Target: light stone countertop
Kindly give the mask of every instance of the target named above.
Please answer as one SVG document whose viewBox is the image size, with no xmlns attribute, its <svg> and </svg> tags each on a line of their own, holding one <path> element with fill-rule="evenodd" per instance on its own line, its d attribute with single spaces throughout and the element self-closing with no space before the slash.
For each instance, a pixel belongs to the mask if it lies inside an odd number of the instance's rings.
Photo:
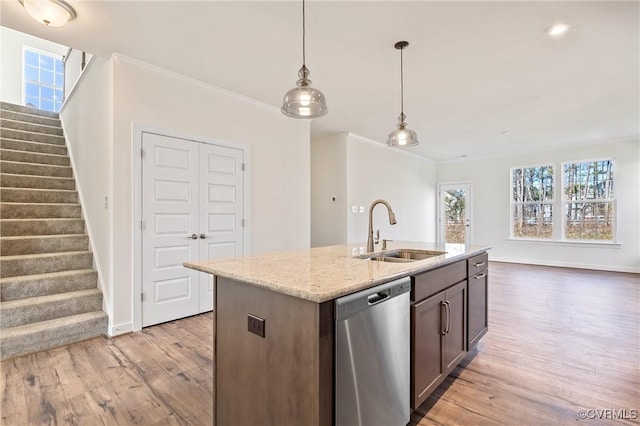
<svg viewBox="0 0 640 426">
<path fill-rule="evenodd" d="M 491 247 L 485 246 L 472 246 L 460 244 L 447 244 L 393 241 L 388 243 L 387 252 L 403 248 L 442 251 L 447 253 L 422 260 L 403 263 L 384 262 L 353 257 L 364 254 L 364 244 L 344 245 L 321 247 L 288 252 L 276 252 L 242 257 L 215 259 L 183 263 L 185 267 L 222 277 L 249 283 L 258 287 L 319 303 L 327 301 L 402 277 L 422 272 L 482 253 Z M 381 250 L 373 253 L 382 254 Z"/>
</svg>

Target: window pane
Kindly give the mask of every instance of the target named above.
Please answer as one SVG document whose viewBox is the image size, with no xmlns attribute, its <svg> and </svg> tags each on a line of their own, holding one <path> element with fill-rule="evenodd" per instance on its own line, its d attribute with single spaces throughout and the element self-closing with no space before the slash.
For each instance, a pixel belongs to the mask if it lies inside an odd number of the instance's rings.
<svg viewBox="0 0 640 426">
<path fill-rule="evenodd" d="M 41 104 L 40 109 L 48 111 L 54 111 L 54 102 L 51 100 L 49 100 L 41 99 Z"/>
<path fill-rule="evenodd" d="M 25 105 L 37 108 L 39 108 L 39 99 L 40 98 L 36 97 L 27 96 L 25 100 Z"/>
<path fill-rule="evenodd" d="M 39 86 L 35 84 L 31 83 L 27 83 L 25 89 L 25 93 L 27 97 L 39 97 L 40 92 L 39 90 Z"/>
<path fill-rule="evenodd" d="M 55 76 L 55 87 L 60 88 L 62 88 L 64 84 L 64 74 L 58 73 L 56 73 Z"/>
<path fill-rule="evenodd" d="M 55 62 L 55 72 L 59 73 L 63 73 L 64 71 L 64 66 L 62 60 L 58 59 L 56 59 Z"/>
<path fill-rule="evenodd" d="M 31 65 L 37 67 L 39 66 L 39 55 L 36 53 L 32 51 L 26 50 L 25 53 L 25 64 Z"/>
<path fill-rule="evenodd" d="M 614 210 L 612 202 L 598 203 L 588 202 L 565 203 L 565 237 L 569 240 L 604 240 L 613 241 L 613 232 Z"/>
<path fill-rule="evenodd" d="M 518 202 L 549 201 L 553 201 L 553 170 L 552 166 L 539 166 L 535 167 L 514 169 L 512 178 L 513 184 L 513 201 Z"/>
<path fill-rule="evenodd" d="M 26 65 L 25 68 L 25 80 L 28 81 L 32 81 L 36 82 L 39 81 L 39 72 L 38 68 Z"/>
<path fill-rule="evenodd" d="M 49 56 L 44 55 L 40 55 L 40 67 L 44 70 L 53 71 L 54 69 L 54 58 Z"/>
<path fill-rule="evenodd" d="M 465 243 L 465 233 L 466 229 L 465 222 L 465 200 L 466 198 L 465 189 L 459 190 L 448 190 L 444 192 L 445 212 L 445 218 L 446 222 L 445 227 L 445 242 L 450 243 Z"/>
<path fill-rule="evenodd" d="M 55 92 L 55 99 L 59 101 L 62 101 L 63 99 L 63 91 L 58 89 L 56 89 Z"/>
<path fill-rule="evenodd" d="M 580 200 L 611 199 L 614 197 L 613 186 L 613 163 L 609 160 L 601 160 L 601 161 L 570 163 L 564 165 L 564 194 L 565 200 Z"/>
<path fill-rule="evenodd" d="M 42 99 L 44 99 L 53 100 L 54 96 L 54 92 L 53 88 L 43 86 L 42 88 L 41 86 L 41 95 Z"/>
<path fill-rule="evenodd" d="M 47 85 L 53 86 L 54 84 L 54 73 L 49 71 L 42 70 L 41 73 L 40 78 L 40 82 Z"/>
<path fill-rule="evenodd" d="M 61 107 L 61 102 L 56 101 L 55 104 L 55 110 L 53 111 L 58 112 L 59 112 L 59 111 Z"/>
<path fill-rule="evenodd" d="M 551 239 L 553 235 L 553 225 L 552 204 L 515 204 L 513 211 L 513 238 L 530 238 Z"/>
</svg>

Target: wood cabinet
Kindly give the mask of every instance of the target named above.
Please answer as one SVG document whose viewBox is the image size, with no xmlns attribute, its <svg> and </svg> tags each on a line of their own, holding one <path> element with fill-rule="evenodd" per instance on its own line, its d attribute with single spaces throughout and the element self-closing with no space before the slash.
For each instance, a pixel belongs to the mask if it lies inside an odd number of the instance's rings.
<svg viewBox="0 0 640 426">
<path fill-rule="evenodd" d="M 475 346 L 479 340 L 488 330 L 488 255 L 485 253 L 467 260 L 468 274 L 468 300 L 467 351 Z"/>
<path fill-rule="evenodd" d="M 466 275 L 458 275 L 461 266 L 466 270 L 465 260 L 451 265 L 444 272 L 441 268 L 411 278 L 416 289 L 415 294 L 420 293 L 420 284 L 428 285 L 431 291 L 435 293 L 411 306 L 411 379 L 411 406 L 415 409 L 427 398 L 466 355 L 467 297 L 467 286 Z M 434 287 L 434 281 L 439 283 Z"/>
</svg>

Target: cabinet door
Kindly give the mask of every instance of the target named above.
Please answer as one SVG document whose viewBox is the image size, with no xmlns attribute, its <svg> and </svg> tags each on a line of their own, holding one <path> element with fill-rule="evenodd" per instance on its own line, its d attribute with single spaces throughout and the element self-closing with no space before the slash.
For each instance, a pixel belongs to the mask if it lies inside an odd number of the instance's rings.
<svg viewBox="0 0 640 426">
<path fill-rule="evenodd" d="M 446 290 L 444 302 L 448 311 L 446 320 L 449 321 L 445 328 L 447 332 L 443 337 L 444 342 L 443 349 L 443 368 L 445 376 L 449 374 L 464 357 L 466 354 L 467 341 L 466 340 L 466 319 L 467 281 L 465 280 Z"/>
<path fill-rule="evenodd" d="M 488 273 L 485 269 L 483 272 L 474 275 L 469 279 L 468 286 L 468 350 L 470 350 L 488 330 L 488 314 L 487 310 L 488 294 Z"/>
<path fill-rule="evenodd" d="M 411 317 L 412 373 L 411 396 L 412 408 L 417 408 L 441 382 L 443 378 L 442 359 L 442 339 L 445 325 L 444 291 L 411 306 Z"/>
</svg>

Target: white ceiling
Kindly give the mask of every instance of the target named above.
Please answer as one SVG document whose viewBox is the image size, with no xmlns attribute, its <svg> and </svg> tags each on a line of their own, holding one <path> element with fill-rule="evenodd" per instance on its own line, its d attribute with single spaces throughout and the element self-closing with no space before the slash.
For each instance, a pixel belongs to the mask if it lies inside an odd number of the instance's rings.
<svg viewBox="0 0 640 426">
<path fill-rule="evenodd" d="M 574 2 L 344 1 L 308 1 L 307 6 L 307 62 L 314 85 L 326 94 L 330 114 L 312 122 L 313 137 L 349 131 L 382 143 L 394 128 L 400 111 L 399 52 L 392 46 L 401 39 L 411 43 L 404 53 L 405 75 L 405 111 L 410 128 L 418 133 L 420 145 L 409 150 L 426 157 L 441 160 L 581 144 L 603 143 L 639 137 L 639 22 L 640 2 Z M 47 28 L 30 19 L 17 0 L 1 0 L 1 25 L 105 57 L 117 52 L 180 73 L 278 107 L 285 92 L 294 86 L 301 63 L 301 2 L 185 1 L 102 1 L 68 0 L 78 12 L 78 18 L 61 28 Z M 549 38 L 544 31 L 558 20 L 571 24 L 569 32 L 560 38 Z"/>
</svg>

